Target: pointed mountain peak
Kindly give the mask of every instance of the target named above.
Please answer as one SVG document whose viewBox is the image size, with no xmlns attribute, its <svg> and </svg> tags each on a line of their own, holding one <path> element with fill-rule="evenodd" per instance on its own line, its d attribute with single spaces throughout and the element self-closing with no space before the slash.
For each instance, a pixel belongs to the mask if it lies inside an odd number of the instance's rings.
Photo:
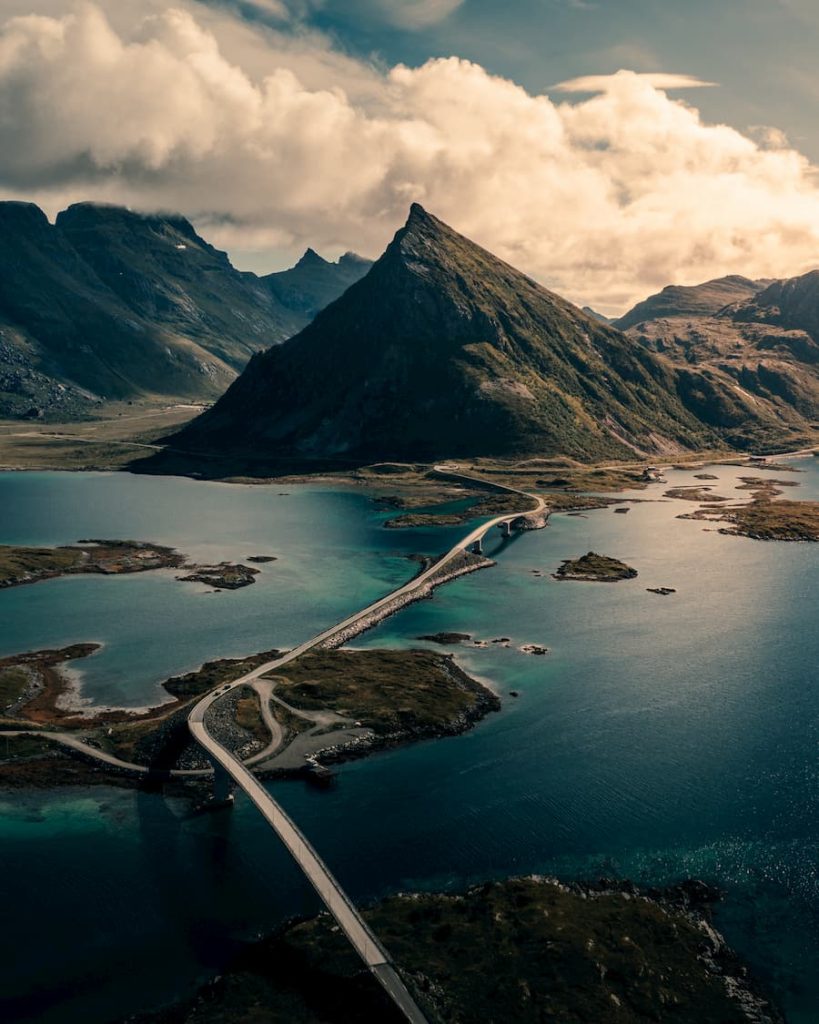
<svg viewBox="0 0 819 1024">
<path fill-rule="evenodd" d="M 328 261 L 319 255 L 312 247 L 308 247 L 295 266 L 298 268 L 305 268 L 323 266 L 328 265 Z"/>
<path fill-rule="evenodd" d="M 445 223 L 431 214 L 419 202 L 413 202 L 410 208 L 407 220 L 399 234 L 422 234 L 427 235 L 438 232 L 452 232 Z"/>
</svg>

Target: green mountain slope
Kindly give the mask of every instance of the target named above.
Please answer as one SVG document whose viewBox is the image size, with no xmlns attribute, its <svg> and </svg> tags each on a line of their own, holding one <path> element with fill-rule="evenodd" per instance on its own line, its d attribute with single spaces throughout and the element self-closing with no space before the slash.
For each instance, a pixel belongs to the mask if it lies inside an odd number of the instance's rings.
<svg viewBox="0 0 819 1024">
<path fill-rule="evenodd" d="M 219 402 L 173 439 L 175 448 L 261 457 L 291 456 L 420 459 L 465 455 L 501 456 L 530 453 L 561 453 L 584 459 L 619 458 L 716 444 L 717 436 L 682 404 L 672 367 L 618 331 L 590 317 L 446 226 L 415 204 L 408 221 L 372 269 L 295 338 L 256 357 Z"/>
<path fill-rule="evenodd" d="M 694 286 L 667 286 L 660 292 L 639 303 L 622 317 L 613 321 L 614 325 L 623 331 L 645 322 L 653 321 L 659 318 L 691 316 L 696 317 L 714 315 L 730 304 L 746 301 L 771 282 L 765 281 L 754 281 L 738 275 L 731 275 Z"/>
<path fill-rule="evenodd" d="M 628 332 L 638 343 L 668 359 L 676 367 L 681 390 L 689 407 L 708 423 L 720 429 L 728 441 L 744 446 L 797 447 L 814 442 L 819 423 L 819 271 L 796 278 L 774 282 L 750 296 L 710 313 L 672 312 L 636 323 Z M 710 292 L 713 281 L 701 288 Z"/>
<path fill-rule="evenodd" d="M 331 265 L 319 259 L 327 270 L 309 273 L 296 300 L 280 301 L 270 283 L 232 267 L 226 255 L 205 242 L 182 216 L 137 214 L 120 207 L 81 203 L 61 213 L 53 225 L 33 203 L 1 202 L 0 207 L 0 416 L 70 418 L 91 412 L 104 399 L 163 396 L 208 401 L 220 396 L 253 354 L 294 334 L 308 322 L 315 308 L 340 294 L 351 280 L 366 270 L 366 262 L 351 256 Z M 294 288 L 304 273 L 296 268 L 282 275 Z"/>
</svg>

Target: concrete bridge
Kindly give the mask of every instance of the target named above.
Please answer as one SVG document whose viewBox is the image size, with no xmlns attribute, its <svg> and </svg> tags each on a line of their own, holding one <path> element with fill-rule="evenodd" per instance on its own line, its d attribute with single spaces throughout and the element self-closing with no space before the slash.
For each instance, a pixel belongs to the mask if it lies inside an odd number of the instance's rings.
<svg viewBox="0 0 819 1024">
<path fill-rule="evenodd" d="M 214 796 L 225 799 L 233 783 L 243 790 L 284 844 L 360 957 L 410 1024 L 429 1024 L 426 1018 L 398 973 L 387 952 L 369 928 L 360 913 L 298 827 L 243 763 L 211 735 L 206 725 L 206 713 L 211 706 L 230 690 L 248 684 L 296 659 L 308 651 L 343 635 L 351 628 L 393 606 L 397 600 L 428 587 L 434 576 L 466 551 L 482 549 L 482 540 L 489 530 L 498 526 L 509 537 L 513 521 L 528 513 L 543 512 L 546 503 L 537 496 L 500 485 L 494 485 L 495 489 L 510 492 L 535 505 L 519 512 L 497 516 L 475 528 L 440 559 L 408 583 L 281 656 L 258 667 L 239 678 L 208 693 L 193 708 L 188 718 L 189 730 L 214 766 Z M 444 466 L 434 469 L 450 477 L 455 476 L 475 484 L 485 483 Z"/>
</svg>

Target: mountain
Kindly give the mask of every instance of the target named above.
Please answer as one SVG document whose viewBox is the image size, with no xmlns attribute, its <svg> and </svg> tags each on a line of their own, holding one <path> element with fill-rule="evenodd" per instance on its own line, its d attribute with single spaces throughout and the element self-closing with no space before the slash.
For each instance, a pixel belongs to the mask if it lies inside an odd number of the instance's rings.
<svg viewBox="0 0 819 1024">
<path fill-rule="evenodd" d="M 731 440 L 783 444 L 795 447 L 812 441 L 819 422 L 819 270 L 800 277 L 771 283 L 756 282 L 754 294 L 729 304 L 719 304 L 729 293 L 744 290 L 743 278 L 726 279 L 699 287 L 714 297 L 713 303 L 700 302 L 703 313 L 694 312 L 695 302 L 685 311 L 645 320 L 629 315 L 618 323 L 638 320 L 627 333 L 647 349 L 664 357 L 676 366 L 681 381 L 691 378 L 693 392 L 701 391 L 705 381 L 712 395 L 719 394 L 719 403 L 709 402 L 711 411 L 719 409 L 719 423 L 709 418 L 707 409 L 700 412 L 705 420 L 724 429 Z M 736 288 L 711 288 L 727 281 L 739 282 Z"/>
<path fill-rule="evenodd" d="M 781 328 L 787 331 L 800 331 L 810 336 L 814 341 L 819 342 L 819 270 L 815 270 L 801 276 L 773 282 L 766 288 L 731 312 L 731 318 L 738 323 L 762 323 Z"/>
<path fill-rule="evenodd" d="M 210 401 L 222 393 L 254 353 L 295 334 L 313 315 L 293 302 L 281 302 L 269 284 L 254 275 L 237 271 L 226 256 L 199 236 L 188 221 L 177 215 L 142 215 L 120 207 L 83 203 L 71 206 L 51 224 L 38 206 L 4 201 L 0 205 L 0 416 L 77 417 L 92 411 L 104 400 L 159 396 Z M 327 266 L 338 281 L 334 297 L 359 266 L 356 256 Z M 333 290 L 324 278 L 313 288 L 311 309 Z"/>
<path fill-rule="evenodd" d="M 738 275 L 731 275 L 694 286 L 667 286 L 660 292 L 639 303 L 622 317 L 613 321 L 614 325 L 623 331 L 641 324 L 662 318 L 691 316 L 696 317 L 714 315 L 730 304 L 746 301 L 771 282 L 765 281 L 754 281 Z"/>
<path fill-rule="evenodd" d="M 284 307 L 311 319 L 322 309 L 336 299 L 349 287 L 366 274 L 373 262 L 350 252 L 346 253 L 335 263 L 324 259 L 309 247 L 296 265 L 291 269 L 263 276 L 261 281 Z"/>
<path fill-rule="evenodd" d="M 583 306 L 581 311 L 588 316 L 601 322 L 608 324 L 613 322 L 612 319 L 597 311 L 589 306 Z"/>
<path fill-rule="evenodd" d="M 620 332 L 597 321 L 462 236 L 414 204 L 406 224 L 367 274 L 293 339 L 255 357 L 218 403 L 169 441 L 174 448 L 247 458 L 340 457 L 355 459 L 431 459 L 445 456 L 561 453 L 584 459 L 618 458 L 715 444 L 718 438 L 684 404 L 677 392 L 677 379 L 670 365 Z"/>
<path fill-rule="evenodd" d="M 134 314 L 168 332 L 190 340 L 235 370 L 243 368 L 253 353 L 291 335 L 306 322 L 275 301 L 257 277 L 236 271 L 225 254 L 202 239 L 183 216 L 144 215 L 119 207 L 83 203 L 74 205 L 56 217 L 56 228 L 96 275 Z"/>
</svg>

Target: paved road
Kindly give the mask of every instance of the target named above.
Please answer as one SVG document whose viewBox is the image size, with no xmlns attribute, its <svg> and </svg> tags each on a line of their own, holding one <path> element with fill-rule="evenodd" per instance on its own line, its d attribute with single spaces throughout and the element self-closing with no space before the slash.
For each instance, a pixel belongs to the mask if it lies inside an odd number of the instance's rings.
<svg viewBox="0 0 819 1024">
<path fill-rule="evenodd" d="M 359 955 L 410 1024 L 428 1024 L 426 1019 L 393 965 L 387 953 L 305 836 L 242 762 L 210 735 L 205 724 L 205 714 L 212 704 L 233 688 L 249 684 L 257 688 L 260 677 L 293 661 L 308 651 L 323 644 L 398 600 L 423 588 L 447 565 L 495 527 L 528 514 L 538 514 L 544 510 L 545 501 L 541 498 L 502 484 L 492 484 L 496 488 L 517 495 L 535 505 L 517 512 L 499 515 L 476 527 L 435 563 L 406 584 L 283 655 L 259 666 L 241 677 L 210 692 L 194 705 L 188 719 L 190 731 L 214 765 L 220 765 L 249 797 L 283 842 Z M 2 735 L 41 735 L 116 767 L 146 773 L 151 769 L 121 759 L 86 743 L 72 734 L 34 730 L 20 730 Z M 265 706 L 264 693 L 259 687 L 263 718 L 271 732 L 271 743 L 265 750 L 249 759 L 249 763 L 261 760 L 280 740 L 281 728 Z M 457 477 L 469 483 L 485 484 L 484 480 L 461 473 L 457 467 L 436 466 L 435 470 L 450 478 Z M 184 776 L 200 776 L 210 774 L 209 770 L 176 770 L 170 774 Z"/>
<path fill-rule="evenodd" d="M 388 955 L 332 874 L 300 830 L 281 807 L 243 764 L 208 732 L 205 722 L 206 712 L 214 702 L 231 689 L 253 683 L 262 676 L 285 665 L 372 615 L 402 596 L 409 595 L 422 588 L 450 562 L 468 549 L 491 529 L 505 522 L 512 522 L 523 514 L 543 512 L 544 500 L 509 487 L 502 487 L 536 505 L 516 513 L 499 515 L 475 528 L 439 560 L 408 583 L 278 658 L 259 666 L 233 682 L 220 687 L 208 694 L 193 707 L 188 720 L 191 733 L 215 765 L 219 764 L 244 791 L 281 839 L 359 955 L 410 1024 L 426 1024 L 426 1019 L 392 964 Z M 460 473 L 456 468 L 441 466 L 435 470 L 475 483 L 484 482 Z"/>
</svg>

